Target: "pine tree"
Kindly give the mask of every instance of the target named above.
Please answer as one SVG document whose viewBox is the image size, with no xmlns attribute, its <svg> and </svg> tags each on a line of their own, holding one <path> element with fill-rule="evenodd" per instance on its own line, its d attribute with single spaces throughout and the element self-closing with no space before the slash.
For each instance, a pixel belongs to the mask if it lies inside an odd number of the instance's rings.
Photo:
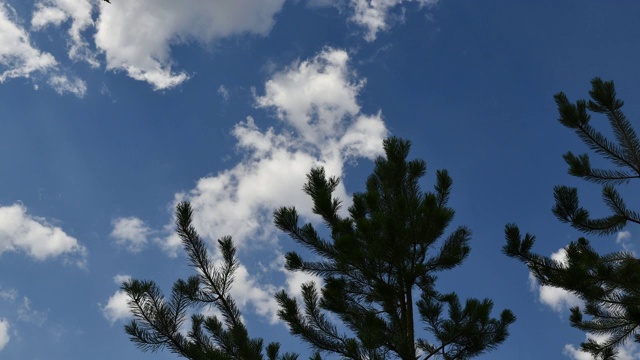
<svg viewBox="0 0 640 360">
<path fill-rule="evenodd" d="M 346 218 L 339 214 L 341 203 L 331 195 L 338 185 L 338 178 L 326 178 L 323 168 L 313 168 L 303 189 L 313 200 L 313 212 L 321 216 L 330 231 L 331 240 L 323 239 L 311 224 L 300 226 L 295 207 L 281 208 L 275 212 L 275 225 L 319 257 L 319 261 L 306 261 L 294 251 L 286 254 L 286 269 L 320 276 L 324 283 L 319 293 L 312 282 L 302 285 L 303 309 L 295 298 L 282 291 L 275 296 L 280 306 L 279 317 L 289 325 L 291 332 L 312 346 L 317 351 L 337 355 L 345 359 L 468 359 L 493 349 L 507 338 L 509 325 L 516 319 L 508 309 L 502 312 L 499 319 L 489 317 L 493 306 L 492 300 L 467 299 L 463 307 L 455 293 L 441 294 L 435 290 L 436 273 L 459 266 L 469 253 L 470 230 L 460 226 L 435 248 L 454 215 L 454 210 L 447 206 L 452 182 L 446 170 L 438 171 L 435 192 L 423 193 L 418 182 L 425 174 L 427 165 L 421 160 L 406 161 L 411 143 L 392 137 L 384 142 L 385 157 L 376 159 L 374 173 L 367 179 L 365 192 L 355 194 Z M 430 331 L 431 338 L 418 337 L 416 330 L 416 314 L 422 322 L 421 326 Z M 332 322 L 329 313 L 341 320 L 345 332 Z"/>
<path fill-rule="evenodd" d="M 206 245 L 191 224 L 192 210 L 189 203 L 184 202 L 177 205 L 176 216 L 177 231 L 192 265 L 199 273 L 185 280 L 180 279 L 175 282 L 169 299 L 165 298 L 157 285 L 152 281 L 131 280 L 124 283 L 121 288 L 129 297 L 129 307 L 135 318 L 124 328 L 131 340 L 143 351 L 157 351 L 165 348 L 182 357 L 195 360 L 263 360 L 263 340 L 258 338 L 250 338 L 246 328 L 241 319 L 240 312 L 229 292 L 238 263 L 231 237 L 224 237 L 217 242 L 223 258 L 222 266 L 215 267 L 208 253 Z M 205 306 L 214 306 L 222 315 L 223 321 L 214 316 L 205 316 L 198 313 L 191 315 L 190 329 L 185 336 L 181 331 L 186 322 L 188 309 L 198 310 Z M 279 356 L 279 343 L 270 343 L 266 348 L 267 360 L 296 360 L 298 355 L 287 353 Z"/>
<path fill-rule="evenodd" d="M 623 251 L 599 255 L 584 237 L 566 247 L 566 264 L 531 252 L 535 237 L 529 233 L 522 237 L 516 224 L 508 224 L 505 231 L 507 242 L 503 249 L 508 256 L 516 258 L 525 263 L 541 284 L 565 289 L 584 300 L 584 308 L 576 307 L 571 309 L 570 321 L 572 326 L 591 334 L 606 335 L 607 339 L 599 342 L 591 339 L 581 345 L 582 349 L 600 359 L 614 359 L 620 345 L 631 339 L 640 343 L 640 261 L 629 252 Z M 563 92 L 554 96 L 560 115 L 559 121 L 562 125 L 573 130 L 590 149 L 613 164 L 615 169 L 593 169 L 588 154 L 576 155 L 568 151 L 563 157 L 569 166 L 569 174 L 597 184 L 602 184 L 602 198 L 613 214 L 603 218 L 591 218 L 589 211 L 580 206 L 577 189 L 565 186 L 557 186 L 554 190 L 555 204 L 552 210 L 558 219 L 587 234 L 608 235 L 623 229 L 628 223 L 640 223 L 640 215 L 627 207 L 617 188 L 635 178 L 640 178 L 640 142 L 630 123 L 621 110 L 623 102 L 617 98 L 613 82 L 605 82 L 596 77 L 591 83 L 590 101 L 580 100 L 572 105 Z M 616 141 L 611 140 L 590 125 L 590 112 L 606 115 Z"/>
</svg>

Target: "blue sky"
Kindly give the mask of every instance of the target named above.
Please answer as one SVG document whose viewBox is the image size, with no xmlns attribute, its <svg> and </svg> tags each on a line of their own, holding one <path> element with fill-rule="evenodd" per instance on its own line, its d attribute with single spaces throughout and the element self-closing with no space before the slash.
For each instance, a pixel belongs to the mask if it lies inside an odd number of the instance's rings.
<svg viewBox="0 0 640 360">
<path fill-rule="evenodd" d="M 458 292 L 461 297 L 493 298 L 496 312 L 509 307 L 518 317 L 505 344 L 480 359 L 590 359 L 576 350 L 586 335 L 569 326 L 567 306 L 580 304 L 572 295 L 531 283 L 525 266 L 501 254 L 504 224 L 514 222 L 538 237 L 536 251 L 562 259 L 562 248 L 580 235 L 551 214 L 553 185 L 579 186 L 584 203 L 598 214 L 606 214 L 597 188 L 567 176 L 562 153 L 587 151 L 576 136 L 559 124 L 552 95 L 563 90 L 573 100 L 586 97 L 592 77 L 614 80 L 630 120 L 639 119 L 640 44 L 637 2 L 568 1 L 332 0 L 246 0 L 226 1 L 112 0 L 112 4 L 91 0 L 0 1 L 0 359 L 173 359 L 171 353 L 143 354 L 129 341 L 122 328 L 129 315 L 118 283 L 128 277 L 154 279 L 168 292 L 174 279 L 192 274 L 173 232 L 173 208 L 179 200 L 190 200 L 195 208 L 195 227 L 211 242 L 224 235 L 234 235 L 241 263 L 233 291 L 252 335 L 283 343 L 283 349 L 309 353 L 275 316 L 274 293 L 282 287 L 293 292 L 306 278 L 283 270 L 283 253 L 297 247 L 271 225 L 272 210 L 294 204 L 309 221 L 317 222 L 301 189 L 306 172 L 316 164 L 344 180 L 337 194 L 347 201 L 351 193 L 361 191 L 385 136 L 394 135 L 412 140 L 411 157 L 427 161 L 428 173 L 422 184 L 425 191 L 432 187 L 436 169 L 447 168 L 454 182 L 451 204 L 457 213 L 453 226 L 465 224 L 473 230 L 472 253 L 461 267 L 439 276 L 438 289 Z M 591 240 L 600 251 L 634 250 L 640 231 L 631 227 L 611 237 Z M 623 348 L 623 359 L 640 358 L 640 349 L 631 344 Z M 605 130 L 607 121 L 595 120 Z"/>
</svg>

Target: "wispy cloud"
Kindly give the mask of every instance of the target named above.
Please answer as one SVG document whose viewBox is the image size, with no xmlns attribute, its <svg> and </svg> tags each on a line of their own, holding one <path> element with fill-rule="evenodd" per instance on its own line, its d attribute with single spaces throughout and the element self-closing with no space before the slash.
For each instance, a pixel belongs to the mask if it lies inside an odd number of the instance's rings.
<svg viewBox="0 0 640 360">
<path fill-rule="evenodd" d="M 48 315 L 48 311 L 41 311 L 32 306 L 31 299 L 26 296 L 21 296 L 17 289 L 5 289 L 0 291 L 0 308 L 5 310 L 4 315 L 11 319 L 0 317 L 0 352 L 8 344 L 11 338 L 10 333 L 11 324 L 18 322 L 28 323 L 35 326 L 42 327 L 47 320 Z M 11 333 L 15 334 L 19 334 L 18 330 L 14 329 Z"/>
<path fill-rule="evenodd" d="M 40 0 L 35 3 L 35 9 L 32 15 L 31 24 L 32 29 L 36 31 L 42 30 L 49 26 L 54 26 L 58 27 L 70 21 L 70 25 L 67 33 L 69 38 L 67 42 L 68 46 L 68 55 L 71 60 L 78 61 L 84 61 L 88 63 L 93 67 L 98 67 L 100 64 L 97 59 L 95 50 L 93 50 L 88 42 L 83 38 L 83 32 L 94 26 L 94 22 L 92 18 L 93 4 L 88 0 L 76 0 L 72 1 L 64 0 Z"/>
<path fill-rule="evenodd" d="M 14 301 L 16 298 L 18 294 L 17 290 L 15 289 L 9 289 L 5 290 L 0 290 L 0 299 L 2 299 L 6 301 Z"/>
<path fill-rule="evenodd" d="M 218 87 L 217 92 L 223 99 L 226 103 L 229 100 L 231 95 L 229 90 L 222 84 Z"/>
<path fill-rule="evenodd" d="M 370 42 L 375 41 L 379 32 L 389 30 L 391 13 L 394 8 L 402 7 L 402 5 L 407 3 L 416 2 L 422 7 L 431 7 L 437 4 L 440 0 L 350 0 L 350 6 L 353 10 L 350 20 L 356 24 L 365 28 L 365 32 L 364 39 Z"/>
<path fill-rule="evenodd" d="M 21 303 L 18 307 L 17 312 L 18 320 L 30 323 L 39 326 L 43 325 L 47 319 L 47 313 L 34 309 L 31 304 L 31 301 L 28 297 L 24 296 Z"/>
<path fill-rule="evenodd" d="M 87 89 L 86 83 L 82 79 L 75 77 L 70 78 L 64 75 L 54 75 L 49 78 L 47 82 L 58 94 L 62 95 L 65 93 L 70 93 L 80 98 L 84 97 L 86 93 Z"/>
</svg>

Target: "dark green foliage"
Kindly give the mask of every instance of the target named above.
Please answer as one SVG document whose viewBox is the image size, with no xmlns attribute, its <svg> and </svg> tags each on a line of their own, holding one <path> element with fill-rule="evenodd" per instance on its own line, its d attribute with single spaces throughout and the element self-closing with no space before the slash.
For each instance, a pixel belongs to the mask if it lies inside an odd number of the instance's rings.
<svg viewBox="0 0 640 360">
<path fill-rule="evenodd" d="M 628 120 L 621 110 L 623 102 L 617 98 L 613 82 L 605 82 L 596 77 L 592 82 L 592 89 L 589 93 L 592 99 L 588 101 L 580 100 L 574 104 L 570 103 L 564 93 L 554 95 L 560 115 L 559 121 L 567 127 L 573 129 L 576 133 L 591 150 L 600 155 L 617 167 L 616 169 L 593 169 L 590 164 L 589 154 L 576 156 L 569 151 L 563 156 L 568 165 L 570 174 L 595 183 L 603 184 L 602 195 L 605 203 L 613 214 L 604 218 L 592 219 L 586 209 L 579 207 L 577 189 L 561 186 L 554 188 L 556 203 L 553 209 L 554 214 L 561 220 L 582 231 L 602 235 L 612 234 L 621 229 L 629 222 L 640 223 L 640 217 L 637 212 L 628 210 L 624 201 L 615 187 L 635 178 L 640 178 L 640 141 Z M 591 126 L 588 111 L 606 115 L 614 134 L 615 142 L 610 140 Z"/>
<path fill-rule="evenodd" d="M 507 242 L 503 250 L 507 255 L 518 259 L 526 264 L 541 284 L 562 288 L 575 294 L 585 302 L 584 309 L 572 308 L 570 319 L 572 326 L 589 333 L 609 336 L 605 342 L 590 340 L 582 344 L 582 349 L 601 359 L 615 359 L 617 347 L 629 339 L 640 342 L 638 331 L 640 324 L 640 262 L 630 252 L 618 252 L 602 255 L 598 254 L 584 237 L 566 247 L 567 259 L 566 265 L 531 252 L 535 237 L 527 233 L 523 239 L 519 230 L 514 224 L 508 224 L 505 231 Z M 591 101 L 579 100 L 573 105 L 562 92 L 555 96 L 561 123 L 575 132 L 590 149 L 612 163 L 615 169 L 592 169 L 588 154 L 576 155 L 568 151 L 563 157 L 569 166 L 569 174 L 594 183 L 603 184 L 602 195 L 605 203 L 612 212 L 610 216 L 595 219 L 591 217 L 589 211 L 579 206 L 577 189 L 558 185 L 554 190 L 555 204 L 552 210 L 558 219 L 585 233 L 604 235 L 615 233 L 629 223 L 640 223 L 640 217 L 637 212 L 628 209 L 616 187 L 640 177 L 640 142 L 630 123 L 621 110 L 623 102 L 617 98 L 613 82 L 605 82 L 596 77 L 592 82 Z M 588 111 L 606 115 L 613 130 L 615 141 L 610 140 L 591 126 Z"/>
<path fill-rule="evenodd" d="M 219 248 L 223 257 L 223 265 L 216 267 L 211 261 L 205 244 L 191 224 L 192 211 L 189 203 L 183 202 L 176 207 L 177 229 L 192 266 L 198 270 L 198 274 L 186 280 L 178 280 L 174 283 L 170 298 L 165 298 L 156 284 L 152 281 L 131 280 L 124 283 L 121 288 L 129 297 L 129 306 L 135 318 L 124 328 L 131 340 L 143 351 L 157 351 L 165 348 L 182 357 L 194 360 L 263 360 L 263 339 L 251 339 L 241 319 L 239 310 L 229 293 L 238 264 L 231 238 L 226 237 L 218 241 Z M 204 306 L 214 306 L 222 315 L 222 321 L 214 316 L 206 316 L 195 314 L 191 316 L 191 328 L 185 336 L 180 331 L 186 320 L 188 309 L 199 309 Z M 266 347 L 267 360 L 296 360 L 299 356 L 288 353 L 279 356 L 279 344 L 271 343 Z"/>
<path fill-rule="evenodd" d="M 492 301 L 471 299 L 462 306 L 456 294 L 440 294 L 435 290 L 436 272 L 459 266 L 469 253 L 470 231 L 464 227 L 457 228 L 443 240 L 439 242 L 455 213 L 447 205 L 452 182 L 446 171 L 438 171 L 434 192 L 425 193 L 420 190 L 419 179 L 426 174 L 426 164 L 421 160 L 406 161 L 411 143 L 395 138 L 384 141 L 386 156 L 376 159 L 374 173 L 367 179 L 366 192 L 355 194 L 348 218 L 340 215 L 340 201 L 331 196 L 339 183 L 337 178 L 326 178 L 323 168 L 315 168 L 308 175 L 304 190 L 313 200 L 313 211 L 322 217 L 331 234 L 330 240 L 323 239 L 310 223 L 300 227 L 296 208 L 281 208 L 275 212 L 275 225 L 319 257 L 319 261 L 306 261 L 294 251 L 286 254 L 286 269 L 294 271 L 301 271 L 321 277 L 324 282 L 321 292 L 311 282 L 302 286 L 303 305 L 283 291 L 275 295 L 280 307 L 279 316 L 290 326 L 290 330 L 318 351 L 335 354 L 346 359 L 467 359 L 491 350 L 504 341 L 508 335 L 507 327 L 516 319 L 509 310 L 503 310 L 499 319 L 491 318 Z M 429 339 L 416 337 L 414 305 L 424 328 L 434 335 Z M 331 313 L 341 320 L 348 333 L 341 332 L 325 313 Z"/>
</svg>

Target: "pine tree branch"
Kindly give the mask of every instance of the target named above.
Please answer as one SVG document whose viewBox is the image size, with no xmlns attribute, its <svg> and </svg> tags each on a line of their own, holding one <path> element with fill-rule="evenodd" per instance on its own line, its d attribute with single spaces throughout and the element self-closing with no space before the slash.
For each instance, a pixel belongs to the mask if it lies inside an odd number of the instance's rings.
<svg viewBox="0 0 640 360">
<path fill-rule="evenodd" d="M 125 330 L 143 351 L 156 351 L 165 347 L 177 354 L 192 360 L 262 360 L 263 340 L 250 338 L 234 300 L 229 294 L 234 273 L 240 265 L 235 257 L 236 251 L 229 236 L 218 241 L 224 264 L 218 267 L 214 267 L 209 257 L 206 245 L 191 224 L 192 211 L 188 202 L 178 204 L 176 211 L 176 221 L 177 229 L 190 260 L 190 265 L 198 270 L 198 275 L 174 283 L 170 300 L 168 304 L 156 284 L 150 281 L 144 282 L 133 280 L 124 283 L 122 288 L 130 297 L 129 305 L 134 317 L 131 323 L 125 326 Z M 200 314 L 194 314 L 191 318 L 191 328 L 186 337 L 179 330 L 185 320 L 187 307 L 191 306 L 196 307 L 211 304 L 215 306 L 222 312 L 225 324 L 214 316 L 206 317 Z M 296 360 L 298 355 L 287 353 L 278 358 L 278 346 L 270 344 L 268 358 L 278 360 Z"/>
<path fill-rule="evenodd" d="M 313 200 L 313 212 L 321 216 L 331 235 L 329 240 L 322 239 L 312 225 L 298 226 L 298 215 L 295 209 L 283 207 L 274 212 L 274 223 L 296 242 L 320 257 L 319 261 L 307 262 L 294 252 L 287 253 L 285 268 L 323 277 L 324 282 L 321 299 L 309 285 L 302 286 L 305 305 L 304 314 L 295 301 L 282 291 L 276 295 L 280 308 L 278 316 L 290 326 L 291 333 L 298 336 L 318 350 L 330 352 L 346 358 L 377 360 L 387 359 L 387 355 L 406 360 L 416 360 L 416 346 L 427 348 L 426 343 L 415 340 L 415 329 L 413 289 L 418 286 L 426 297 L 439 297 L 434 288 L 436 278 L 434 272 L 452 268 L 460 264 L 469 252 L 470 232 L 463 226 L 443 241 L 440 251 L 430 257 L 426 255 L 444 234 L 454 215 L 453 209 L 447 207 L 452 182 L 446 171 L 438 171 L 434 193 L 424 193 L 420 190 L 419 179 L 426 174 L 426 166 L 423 160 L 407 161 L 410 142 L 391 137 L 384 142 L 385 157 L 376 158 L 374 171 L 366 182 L 366 192 L 354 194 L 352 205 L 348 208 L 349 217 L 344 218 L 337 214 L 341 203 L 331 195 L 339 182 L 336 178 L 327 179 L 322 168 L 312 168 L 303 189 Z M 468 357 L 493 348 L 507 336 L 506 328 L 513 321 L 506 317 L 501 320 L 489 319 L 490 306 L 480 307 L 471 302 L 464 310 L 470 313 L 458 327 L 467 327 L 467 338 L 461 339 L 457 349 Z M 325 321 L 324 311 L 336 315 L 355 337 L 337 335 L 335 326 Z M 490 332 L 495 323 L 500 325 L 494 337 Z M 440 326 L 433 323 L 435 331 L 441 331 Z M 423 321 L 429 322 L 431 318 L 423 315 Z"/>
<path fill-rule="evenodd" d="M 625 157 L 629 159 L 630 162 L 635 164 L 634 171 L 640 175 L 640 142 L 633 128 L 620 109 L 625 103 L 617 98 L 614 85 L 612 81 L 604 82 L 600 78 L 596 78 L 591 81 L 592 89 L 589 93 L 592 98 L 588 103 L 588 107 L 592 111 L 606 114 L 617 140 L 622 146 Z"/>
<path fill-rule="evenodd" d="M 622 167 L 628 167 L 637 171 L 631 162 L 625 158 L 622 150 L 618 146 L 611 142 L 602 134 L 589 125 L 590 116 L 586 112 L 586 102 L 582 100 L 577 101 L 575 105 L 570 103 L 568 99 L 564 93 L 560 92 L 554 96 L 560 115 L 559 121 L 565 126 L 574 130 L 577 134 L 589 148 Z"/>
<path fill-rule="evenodd" d="M 591 182 L 608 185 L 619 185 L 624 183 L 628 183 L 630 179 L 640 178 L 640 175 L 632 175 L 626 172 L 618 170 L 609 170 L 595 169 L 591 168 L 589 157 L 587 154 L 576 156 L 571 152 L 567 152 L 563 157 L 565 161 L 569 166 L 569 174 L 573 176 L 579 177 Z"/>
</svg>

